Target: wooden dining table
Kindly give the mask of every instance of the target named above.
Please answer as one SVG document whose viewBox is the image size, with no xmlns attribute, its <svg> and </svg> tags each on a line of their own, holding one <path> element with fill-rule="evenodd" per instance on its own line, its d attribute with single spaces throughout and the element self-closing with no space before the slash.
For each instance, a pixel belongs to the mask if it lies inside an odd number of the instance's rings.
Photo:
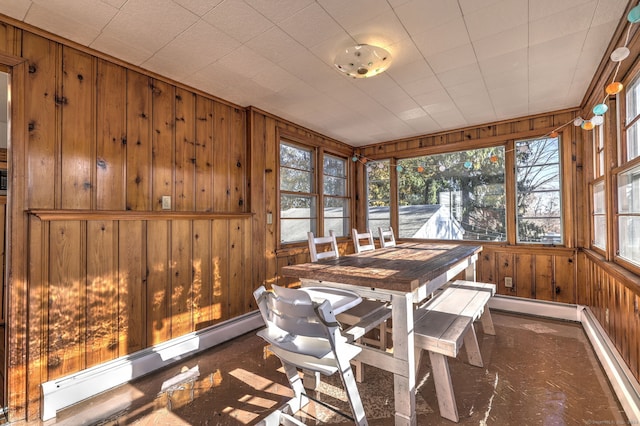
<svg viewBox="0 0 640 426">
<path fill-rule="evenodd" d="M 413 316 L 414 304 L 421 302 L 449 281 L 463 273 L 466 280 L 475 281 L 475 262 L 483 246 L 460 244 L 420 243 L 403 243 L 392 247 L 315 262 L 287 266 L 282 269 L 283 276 L 298 278 L 302 287 L 313 286 L 333 287 L 351 290 L 363 297 L 390 302 L 392 311 L 393 350 L 389 352 L 366 346 L 358 357 L 362 362 L 393 373 L 394 381 L 395 425 L 416 425 L 416 372 L 413 327 L 414 320 Z"/>
</svg>

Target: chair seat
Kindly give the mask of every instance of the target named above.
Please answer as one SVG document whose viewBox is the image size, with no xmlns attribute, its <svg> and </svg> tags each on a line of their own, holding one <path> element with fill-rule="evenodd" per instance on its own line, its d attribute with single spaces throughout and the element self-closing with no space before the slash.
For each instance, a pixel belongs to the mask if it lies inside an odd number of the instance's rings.
<svg viewBox="0 0 640 426">
<path fill-rule="evenodd" d="M 328 300 L 332 308 L 335 315 L 340 314 L 345 311 L 355 309 L 362 301 L 362 297 L 351 291 L 342 289 L 327 287 L 302 287 L 301 290 L 308 294 L 314 302 L 321 303 L 325 300 Z"/>
<path fill-rule="evenodd" d="M 338 365 L 334 355 L 331 351 L 321 358 L 317 358 L 313 356 L 287 351 L 281 346 L 272 346 L 269 349 L 278 356 L 282 360 L 304 370 L 309 370 L 318 372 L 323 375 L 330 376 L 338 371 Z M 354 345 L 346 344 L 339 344 L 335 346 L 337 352 L 346 359 L 351 359 L 360 353 L 362 349 Z M 300 339 L 299 336 L 296 340 Z"/>
<path fill-rule="evenodd" d="M 319 339 L 314 337 L 302 336 L 298 335 L 294 336 L 289 333 L 274 326 L 260 331 L 259 330 L 258 335 L 273 345 L 276 345 L 286 350 L 291 352 L 308 354 L 315 358 L 322 358 L 330 354 L 332 350 L 330 345 L 326 339 Z M 339 336 L 335 345 L 347 343 L 347 337 L 343 336 Z"/>
</svg>

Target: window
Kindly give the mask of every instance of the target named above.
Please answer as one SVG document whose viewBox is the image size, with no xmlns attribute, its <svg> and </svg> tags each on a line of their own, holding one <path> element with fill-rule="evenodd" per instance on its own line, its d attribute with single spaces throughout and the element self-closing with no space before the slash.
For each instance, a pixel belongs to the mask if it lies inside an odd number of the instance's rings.
<svg viewBox="0 0 640 426">
<path fill-rule="evenodd" d="M 603 176 L 605 172 L 605 162 L 604 139 L 604 124 L 596 127 L 593 132 L 594 142 L 594 177 L 597 178 Z"/>
<path fill-rule="evenodd" d="M 626 91 L 626 137 L 626 141 L 622 148 L 623 154 L 623 163 L 632 160 L 640 155 L 640 135 L 639 131 L 640 113 L 640 78 L 635 78 Z"/>
<path fill-rule="evenodd" d="M 350 203 L 348 179 L 348 158 L 326 153 L 321 149 L 281 139 L 280 146 L 279 179 L 280 185 L 280 243 L 288 243 L 307 242 L 307 232 L 312 232 L 316 235 L 328 235 L 330 230 L 334 230 L 337 236 L 348 236 L 350 232 Z M 322 171 L 316 171 L 316 164 L 322 164 Z"/>
<path fill-rule="evenodd" d="M 349 206 L 349 199 L 347 196 L 347 163 L 346 159 L 341 158 L 330 155 L 325 155 L 323 163 L 324 223 L 325 234 L 333 230 L 338 237 L 350 235 Z"/>
<path fill-rule="evenodd" d="M 315 150 L 304 146 L 296 145 L 283 141 L 280 145 L 280 239 L 283 243 L 307 240 L 307 232 L 317 232 L 317 197 L 314 190 L 315 184 L 314 170 Z"/>
<path fill-rule="evenodd" d="M 375 231 L 378 227 L 387 228 L 391 225 L 390 206 L 390 163 L 388 159 L 381 161 L 368 161 L 366 169 L 367 175 L 367 228 Z"/>
<path fill-rule="evenodd" d="M 593 205 L 592 218 L 593 222 L 592 225 L 593 245 L 604 250 L 606 249 L 607 230 L 605 200 L 605 189 L 604 180 L 599 180 L 592 185 L 592 195 Z"/>
<path fill-rule="evenodd" d="M 640 164 L 628 170 L 618 174 L 618 233 L 619 237 L 618 254 L 621 258 L 637 266 L 640 266 Z"/>
<path fill-rule="evenodd" d="M 516 206 L 517 228 L 517 242 L 526 243 L 562 244 L 561 197 L 559 141 L 557 137 L 531 140 L 517 141 L 515 145 L 516 161 Z"/>
<path fill-rule="evenodd" d="M 398 214 L 399 222 L 398 237 L 403 238 L 500 241 L 506 241 L 505 179 L 504 146 L 440 154 L 400 160 L 398 164 Z"/>
</svg>

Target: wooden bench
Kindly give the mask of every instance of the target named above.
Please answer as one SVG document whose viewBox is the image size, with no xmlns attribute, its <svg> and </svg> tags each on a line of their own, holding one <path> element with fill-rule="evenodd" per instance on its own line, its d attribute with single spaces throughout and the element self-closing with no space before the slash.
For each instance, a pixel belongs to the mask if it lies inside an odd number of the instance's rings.
<svg viewBox="0 0 640 426">
<path fill-rule="evenodd" d="M 482 368 L 483 364 L 473 323 L 477 318 L 482 320 L 484 332 L 488 334 L 496 334 L 487 305 L 488 300 L 495 294 L 495 285 L 466 281 L 454 281 L 438 292 L 429 302 L 417 309 L 414 315 L 414 332 L 416 369 L 419 364 L 422 350 L 428 351 L 431 363 L 437 398 L 441 416 L 455 422 L 459 420 L 448 364 L 447 357 L 456 357 L 464 344 L 469 363 Z"/>
</svg>

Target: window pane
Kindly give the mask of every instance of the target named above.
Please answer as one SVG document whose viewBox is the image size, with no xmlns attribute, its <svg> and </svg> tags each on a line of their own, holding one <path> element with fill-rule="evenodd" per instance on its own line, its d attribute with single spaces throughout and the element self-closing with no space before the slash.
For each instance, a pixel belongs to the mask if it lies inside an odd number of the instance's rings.
<svg viewBox="0 0 640 426">
<path fill-rule="evenodd" d="M 640 266 L 640 216 L 621 216 L 619 219 L 619 256 L 636 265 Z"/>
<path fill-rule="evenodd" d="M 600 181 L 593 185 L 593 200 L 594 214 L 605 214 L 605 200 L 604 185 L 604 181 Z"/>
<path fill-rule="evenodd" d="M 602 215 L 594 216 L 594 239 L 593 244 L 598 247 L 602 249 L 606 249 L 606 216 Z"/>
<path fill-rule="evenodd" d="M 328 235 L 330 230 L 334 231 L 338 237 L 347 236 L 349 235 L 349 200 L 346 198 L 325 197 L 324 202 L 324 226 L 325 234 Z"/>
<path fill-rule="evenodd" d="M 325 155 L 324 160 L 324 174 L 326 175 L 339 177 L 346 178 L 346 160 L 344 159 L 328 155 Z"/>
<path fill-rule="evenodd" d="M 342 196 L 346 196 L 346 179 L 337 177 L 328 176 L 324 176 L 324 195 Z"/>
<path fill-rule="evenodd" d="M 283 167 L 280 172 L 280 189 L 284 191 L 299 192 L 305 192 L 309 193 L 312 192 L 312 181 L 313 177 L 312 173 L 305 171 L 285 168 Z"/>
<path fill-rule="evenodd" d="M 285 167 L 309 171 L 312 171 L 313 159 L 313 154 L 311 149 L 299 147 L 282 142 L 280 145 L 280 166 Z"/>
<path fill-rule="evenodd" d="M 640 125 L 640 121 L 636 121 L 632 126 L 627 129 L 626 136 L 626 142 L 627 150 L 626 160 L 628 161 L 634 159 L 640 155 L 640 135 L 638 131 L 638 126 Z"/>
<path fill-rule="evenodd" d="M 367 163 L 367 223 L 366 227 L 375 231 L 379 227 L 389 228 L 390 224 L 390 187 L 389 160 L 382 161 L 371 161 Z"/>
<path fill-rule="evenodd" d="M 626 108 L 627 113 L 626 122 L 629 123 L 640 113 L 640 79 L 636 79 L 627 87 L 626 94 L 626 99 L 627 103 Z"/>
<path fill-rule="evenodd" d="M 562 244 L 561 197 L 560 186 L 559 138 L 544 138 L 535 140 L 520 141 L 516 142 L 516 168 L 517 238 L 518 242 L 540 243 L 547 244 Z"/>
<path fill-rule="evenodd" d="M 281 210 L 280 214 L 281 222 L 281 242 L 291 242 L 307 240 L 307 232 L 316 232 L 316 220 L 317 216 L 316 201 L 315 197 L 283 194 L 281 196 Z"/>
<path fill-rule="evenodd" d="M 399 168 L 398 175 L 399 224 L 398 237 L 403 238 L 451 239 L 502 241 L 506 239 L 504 147 L 496 147 L 426 156 L 401 160 L 398 164 Z"/>
<path fill-rule="evenodd" d="M 618 212 L 622 214 L 640 214 L 640 166 L 637 166 L 632 169 L 619 174 L 618 177 Z"/>
</svg>

